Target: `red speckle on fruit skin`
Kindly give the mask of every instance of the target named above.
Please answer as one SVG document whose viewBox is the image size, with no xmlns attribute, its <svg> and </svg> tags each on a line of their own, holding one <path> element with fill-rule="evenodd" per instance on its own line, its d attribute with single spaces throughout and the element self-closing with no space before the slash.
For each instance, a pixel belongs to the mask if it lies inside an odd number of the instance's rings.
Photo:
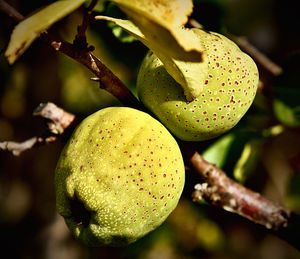
<svg viewBox="0 0 300 259">
<path fill-rule="evenodd" d="M 246 112 L 254 97 L 258 78 L 254 75 L 257 71 L 253 62 L 245 55 L 237 49 L 237 47 L 228 40 L 223 40 L 223 36 L 217 35 L 213 33 L 208 34 L 204 32 L 200 33 L 207 39 L 202 41 L 207 49 L 208 64 L 209 70 L 203 82 L 206 90 L 197 98 L 191 102 L 187 102 L 183 96 L 181 91 L 177 91 L 173 96 L 167 88 L 172 86 L 172 89 L 176 89 L 173 79 L 163 73 L 164 69 L 160 69 L 160 76 L 164 76 L 164 84 L 160 86 L 152 84 L 150 92 L 158 92 L 170 104 L 175 101 L 172 107 L 168 107 L 166 115 L 160 118 L 173 133 L 184 140 L 195 140 L 208 139 L 221 134 L 228 130 L 237 123 L 241 116 L 233 115 L 233 111 L 238 111 L 242 115 Z M 138 93 L 141 89 L 146 90 L 141 95 L 148 96 L 146 87 L 151 80 L 152 74 L 150 67 L 147 70 L 151 72 L 138 83 Z M 229 110 L 230 114 L 230 120 L 222 120 L 225 122 L 221 127 L 219 122 L 222 116 L 226 115 Z M 150 106 L 153 108 L 164 107 L 160 101 L 155 98 L 155 105 Z M 156 59 L 157 68 L 161 68 L 161 63 Z M 141 97 L 142 101 L 147 105 L 147 100 Z M 153 102 L 154 99 L 149 96 L 149 102 Z M 242 105 L 236 102 L 242 98 Z M 164 113 L 160 108 L 160 114 Z M 172 113 L 174 118 L 170 120 Z M 158 84 L 163 81 L 158 80 Z M 214 105 L 218 102 L 218 106 Z M 189 139 L 185 139 L 186 135 Z M 217 116 L 212 115 L 217 113 Z"/>
</svg>

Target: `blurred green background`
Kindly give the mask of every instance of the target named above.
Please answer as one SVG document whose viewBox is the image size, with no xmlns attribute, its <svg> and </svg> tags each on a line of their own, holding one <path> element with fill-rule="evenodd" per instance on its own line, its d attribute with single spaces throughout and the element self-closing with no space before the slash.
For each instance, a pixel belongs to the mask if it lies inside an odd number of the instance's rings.
<svg viewBox="0 0 300 259">
<path fill-rule="evenodd" d="M 125 248 L 106 248 L 88 249 L 74 240 L 66 227 L 62 218 L 56 213 L 53 183 L 53 176 L 56 163 L 64 143 L 62 141 L 25 152 L 19 157 L 14 157 L 10 153 L 0 152 L 0 246 L 2 255 L 8 254 L 10 258 L 53 258 L 57 259 L 78 258 L 141 258 L 145 259 L 194 258 L 220 259 L 243 258 L 285 259 L 300 258 L 300 253 L 283 241 L 267 233 L 263 228 L 237 216 L 206 204 L 196 204 L 191 201 L 192 188 L 199 180 L 188 169 L 186 177 L 186 185 L 181 201 L 176 209 L 162 226 L 141 240 Z M 264 84 L 260 89 L 253 105 L 239 124 L 229 133 L 214 140 L 199 143 L 198 149 L 206 159 L 224 169 L 231 177 L 267 197 L 277 201 L 295 212 L 300 213 L 300 59 L 299 51 L 300 37 L 299 16 L 296 1 L 270 0 L 195 0 L 193 18 L 203 25 L 205 29 L 238 36 L 245 36 L 253 45 L 283 68 L 283 73 L 275 78 L 261 70 L 261 79 Z M 87 69 L 55 51 L 40 41 L 36 41 L 13 66 L 9 66 L 4 57 L 4 52 L 15 23 L 4 14 L 0 12 L 0 141 L 8 140 L 21 141 L 38 134 L 45 129 L 44 121 L 32 116 L 32 111 L 39 103 L 51 101 L 82 118 L 103 107 L 120 104 L 114 97 L 99 88 L 98 84 L 89 79 L 92 75 Z M 99 21 L 92 24 L 88 32 L 88 42 L 96 48 L 95 53 L 134 93 L 136 78 L 139 66 L 148 49 L 116 26 Z M 60 33 L 65 40 L 72 41 L 82 18 L 82 8 L 54 25 L 51 29 Z M 7 1 L 23 14 L 27 15 L 52 1 L 31 1 L 11 0 Z M 96 12 L 117 17 L 125 17 L 118 8 L 104 1 L 100 1 Z"/>
</svg>

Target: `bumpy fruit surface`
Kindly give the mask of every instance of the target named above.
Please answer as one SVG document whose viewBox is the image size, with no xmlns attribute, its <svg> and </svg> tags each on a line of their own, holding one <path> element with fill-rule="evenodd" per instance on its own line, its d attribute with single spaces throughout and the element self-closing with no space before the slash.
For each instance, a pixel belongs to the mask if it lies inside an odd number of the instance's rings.
<svg viewBox="0 0 300 259">
<path fill-rule="evenodd" d="M 252 103 L 256 93 L 258 82 L 258 73 L 256 65 L 250 57 L 244 53 L 231 41 L 222 35 L 197 29 L 194 31 L 205 48 L 204 53 L 204 61 L 208 67 L 208 71 L 203 82 L 199 82 L 199 87 L 203 89 L 199 97 L 190 102 L 187 102 L 181 87 L 166 71 L 161 61 L 151 52 L 147 54 L 141 66 L 138 77 L 137 86 L 139 98 L 160 120 L 172 133 L 182 140 L 191 141 L 199 141 L 213 138 L 222 134 L 235 126 L 246 112 Z"/>
<path fill-rule="evenodd" d="M 101 110 L 87 117 L 77 128 L 62 152 L 55 172 L 56 203 L 58 212 L 64 217 L 68 226 L 76 238 L 89 246 L 110 245 L 114 246 L 125 245 L 135 241 L 157 227 L 163 222 L 176 206 L 183 190 L 184 182 L 184 165 L 180 150 L 175 140 L 163 125 L 146 113 L 131 108 L 121 107 L 109 107 Z"/>
</svg>

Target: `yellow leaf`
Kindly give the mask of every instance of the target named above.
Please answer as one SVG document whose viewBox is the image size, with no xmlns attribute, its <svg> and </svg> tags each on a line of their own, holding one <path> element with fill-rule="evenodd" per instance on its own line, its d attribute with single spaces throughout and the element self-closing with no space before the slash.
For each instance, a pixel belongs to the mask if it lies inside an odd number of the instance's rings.
<svg viewBox="0 0 300 259">
<path fill-rule="evenodd" d="M 188 16 L 192 13 L 193 5 L 192 0 L 130 0 L 132 1 L 124 0 L 110 0 L 117 4 L 122 8 L 130 10 L 127 14 L 130 16 L 132 10 L 134 10 L 138 13 L 146 13 L 153 17 L 157 19 L 159 23 L 163 25 L 167 25 L 175 27 L 175 26 L 179 27 L 183 25 L 187 22 Z"/>
<path fill-rule="evenodd" d="M 208 68 L 206 62 L 203 62 L 205 58 L 201 51 L 203 48 L 202 44 L 199 38 L 193 30 L 186 29 L 179 27 L 172 27 L 172 32 L 176 31 L 176 35 L 184 39 L 188 46 L 193 40 L 197 46 L 198 50 L 186 51 L 177 41 L 172 35 L 169 29 L 161 26 L 153 27 L 147 25 L 137 26 L 132 22 L 128 20 L 119 19 L 103 16 L 97 16 L 96 19 L 102 19 L 113 22 L 134 36 L 155 53 L 157 56 L 163 63 L 168 72 L 182 87 L 187 100 L 190 101 L 199 96 L 202 90 L 200 82 L 204 82 L 205 75 Z M 144 19 L 144 17 L 140 17 L 140 21 Z M 147 35 L 143 34 L 147 30 Z M 149 24 L 153 21 L 149 20 Z"/>
<path fill-rule="evenodd" d="M 115 3 L 126 13 L 129 18 L 141 31 L 145 36 L 147 38 L 152 41 L 159 41 L 167 46 L 171 43 L 174 47 L 165 49 L 166 53 L 174 57 L 180 57 L 182 52 L 202 52 L 202 50 L 198 43 L 198 38 L 182 29 L 182 26 L 187 22 L 188 18 L 192 11 L 193 7 L 192 0 L 134 0 L 130 1 L 126 0 L 110 0 Z M 173 41 L 176 42 L 177 47 L 175 49 Z"/>
<path fill-rule="evenodd" d="M 61 0 L 53 3 L 40 10 L 24 20 L 17 25 L 13 30 L 9 44 L 5 54 L 10 64 L 13 64 L 19 56 L 23 54 L 24 52 L 39 35 L 53 24 L 70 13 L 72 12 L 85 2 L 85 0 Z"/>
</svg>

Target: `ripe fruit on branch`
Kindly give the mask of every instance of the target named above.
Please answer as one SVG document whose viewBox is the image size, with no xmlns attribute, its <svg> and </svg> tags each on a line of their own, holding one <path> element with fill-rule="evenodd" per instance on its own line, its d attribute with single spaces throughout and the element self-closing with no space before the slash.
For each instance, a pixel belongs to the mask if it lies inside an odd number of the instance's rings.
<svg viewBox="0 0 300 259">
<path fill-rule="evenodd" d="M 181 86 L 168 74 L 160 60 L 151 51 L 147 54 L 141 66 L 138 77 L 137 84 L 139 98 L 160 120 L 172 133 L 182 140 L 191 141 L 199 141 L 213 138 L 224 133 L 236 125 L 249 108 L 252 103 L 256 93 L 258 81 L 258 73 L 257 68 L 253 60 L 239 49 L 237 45 L 222 35 L 197 29 L 193 29 L 204 49 L 203 53 L 205 68 L 197 73 L 205 73 L 204 81 L 199 83 L 199 88 L 203 89 L 199 97 L 188 103 Z"/>
<path fill-rule="evenodd" d="M 58 211 L 65 219 L 68 226 L 76 238 L 89 246 L 110 245 L 116 246 L 128 244 L 137 240 L 161 224 L 177 205 L 184 186 L 184 165 L 180 150 L 175 140 L 163 125 L 146 113 L 131 108 L 121 107 L 109 107 L 101 110 L 87 117 L 77 128 L 62 152 L 55 173 L 56 202 Z"/>
</svg>

